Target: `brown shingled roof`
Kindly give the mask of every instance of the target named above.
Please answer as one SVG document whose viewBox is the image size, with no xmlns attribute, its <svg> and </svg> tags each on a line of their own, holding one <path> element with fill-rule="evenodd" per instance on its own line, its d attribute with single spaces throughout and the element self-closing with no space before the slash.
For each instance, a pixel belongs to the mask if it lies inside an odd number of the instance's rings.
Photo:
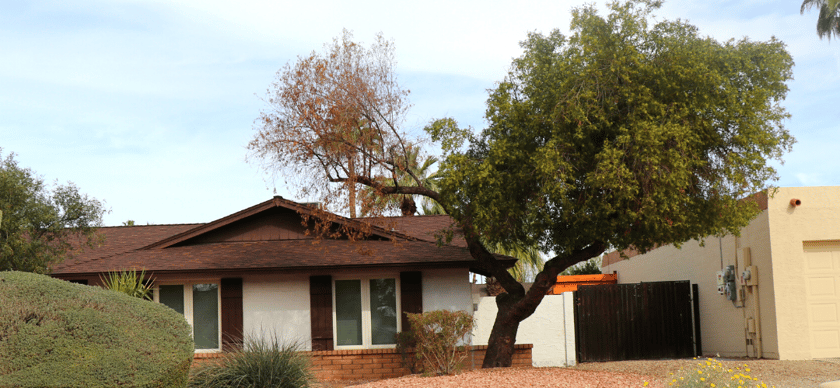
<svg viewBox="0 0 840 388">
<path fill-rule="evenodd" d="M 284 240 L 276 241 L 237 242 L 173 247 L 165 249 L 137 250 L 96 260 L 83 261 L 53 272 L 58 275 L 70 273 L 98 273 L 121 269 L 144 269 L 155 272 L 174 271 L 199 271 L 288 269 L 355 267 L 406 265 L 459 264 L 467 267 L 475 263 L 465 248 L 449 246 L 439 247 L 432 243 L 416 241 L 381 241 L 369 240 L 363 241 L 329 240 Z"/>
<path fill-rule="evenodd" d="M 54 266 L 52 274 L 62 277 L 80 274 L 94 274 L 123 269 L 142 269 L 155 272 L 190 272 L 324 269 L 370 267 L 407 266 L 454 266 L 469 267 L 474 272 L 482 273 L 469 253 L 463 238 L 455 237 L 452 244 L 439 247 L 436 242 L 435 233 L 453 224 L 449 216 L 427 216 L 386 218 L 374 224 L 370 239 L 357 241 L 302 237 L 289 239 L 237 240 L 208 241 L 199 236 L 217 236 L 216 232 L 253 224 L 261 217 L 276 217 L 272 209 L 280 208 L 291 209 L 298 213 L 310 211 L 309 207 L 276 197 L 270 200 L 206 224 L 161 225 L 110 227 L 100 229 L 106 240 L 100 248 L 82 250 L 73 258 Z M 351 225 L 369 220 L 338 217 L 335 222 Z M 498 257 L 511 267 L 516 259 L 505 256 Z"/>
<path fill-rule="evenodd" d="M 103 245 L 95 248 L 83 247 L 74 252 L 74 256 L 53 267 L 53 273 L 72 271 L 77 266 L 85 262 L 112 256 L 139 249 L 152 243 L 204 224 L 174 224 L 172 225 L 144 225 L 99 228 L 98 232 L 103 235 L 104 239 Z"/>
<path fill-rule="evenodd" d="M 467 246 L 462 231 L 451 217 L 447 215 L 418 215 L 420 216 L 398 217 L 387 217 L 372 219 L 374 223 L 387 229 L 392 228 L 397 231 L 424 241 L 437 242 L 437 235 L 450 228 L 453 228 L 453 238 L 449 245 L 463 247 Z"/>
</svg>

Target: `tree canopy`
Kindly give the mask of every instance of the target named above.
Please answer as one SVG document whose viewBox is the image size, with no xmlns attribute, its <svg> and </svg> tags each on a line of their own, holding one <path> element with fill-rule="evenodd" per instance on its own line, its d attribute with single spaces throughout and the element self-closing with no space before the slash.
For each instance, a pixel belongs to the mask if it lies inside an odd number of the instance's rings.
<svg viewBox="0 0 840 388">
<path fill-rule="evenodd" d="M 701 35 L 697 28 L 681 20 L 654 21 L 652 15 L 661 2 L 646 0 L 613 1 L 606 16 L 599 15 L 593 4 L 572 10 L 571 35 L 530 33 L 521 44 L 525 53 L 514 60 L 507 77 L 489 92 L 486 115 L 488 127 L 477 133 L 449 118 L 434 121 L 424 130 L 443 150 L 435 188 L 425 186 L 420 179 L 396 182 L 401 170 L 409 174 L 402 151 L 422 141 L 407 136 L 396 120 L 374 127 L 365 112 L 388 111 L 378 107 L 383 103 L 367 94 L 334 100 L 322 93 L 309 105 L 331 108 L 300 121 L 287 105 L 286 84 L 275 84 L 269 112 L 262 115 L 251 149 L 274 172 L 294 173 L 302 168 L 320 174 L 306 184 L 346 189 L 346 181 L 369 186 L 381 195 L 422 195 L 438 202 L 460 225 L 477 266 L 492 274 L 507 291 L 495 299 L 499 308 L 483 366 L 509 366 L 519 322 L 531 315 L 563 269 L 603 253 L 607 248 L 648 250 L 656 246 L 729 233 L 737 234 L 758 212 L 757 204 L 742 199 L 765 188 L 778 177 L 770 162 L 781 159 L 794 142 L 783 123 L 789 116 L 782 105 L 794 64 L 783 43 L 774 38 L 763 43 L 745 39 L 722 42 Z M 486 248 L 495 244 L 533 246 L 556 255 L 547 260 L 527 293 Z M 332 125 L 333 117 L 365 117 L 354 128 Z M 366 158 L 355 163 L 366 168 L 351 170 L 347 148 Z M 365 90 L 392 90 L 391 77 L 388 83 L 367 85 Z M 278 74 L 281 80 L 300 74 L 289 65 Z M 383 186 L 382 179 L 392 179 L 393 185 Z M 358 89 L 353 81 L 344 89 Z M 374 63 L 375 69 L 393 68 Z M 296 142 L 313 144 L 302 149 Z M 315 87 L 303 80 L 304 87 Z"/>
<path fill-rule="evenodd" d="M 316 197 L 328 208 L 347 210 L 355 218 L 357 206 L 370 210 L 375 214 L 376 204 L 363 202 L 367 199 L 378 203 L 374 196 L 364 196 L 360 205 L 355 202 L 358 184 L 368 186 L 382 195 L 382 189 L 389 193 L 397 192 L 392 187 L 402 187 L 402 181 L 411 180 L 412 184 L 422 186 L 422 182 L 409 167 L 412 161 L 419 160 L 417 154 L 411 156 L 413 143 L 401 128 L 409 105 L 406 98 L 409 92 L 399 86 L 394 69 L 393 44 L 379 35 L 369 49 L 353 42 L 351 33 L 345 29 L 342 37 L 325 46 L 325 53 L 312 52 L 309 56 L 299 58 L 294 65 L 288 64 L 277 73 L 277 79 L 267 93 L 269 110 L 263 112 L 255 122 L 258 132 L 249 144 L 249 150 L 269 171 L 282 172 L 282 178 L 298 186 L 301 197 Z"/>
<path fill-rule="evenodd" d="M 105 210 L 101 202 L 80 192 L 74 184 L 47 186 L 41 177 L 35 174 L 31 169 L 20 167 L 14 159 L 14 154 L 10 154 L 4 159 L 0 159 L 0 210 L 4 216 L 0 227 L 0 270 L 12 270 L 41 273 L 49 273 L 51 265 L 60 262 L 70 255 L 75 248 L 94 245 L 100 240 L 95 228 L 102 225 L 102 220 Z"/>
<path fill-rule="evenodd" d="M 468 152 L 452 155 L 445 161 L 444 201 L 452 205 L 455 218 L 470 218 L 483 236 L 493 239 L 537 240 L 544 251 L 567 252 L 598 242 L 621 249 L 631 246 L 644 250 L 664 243 L 677 243 L 713 234 L 736 233 L 757 212 L 754 206 L 739 199 L 763 189 L 768 181 L 776 178 L 776 171 L 767 162 L 790 150 L 793 140 L 783 124 L 788 115 L 780 103 L 785 97 L 793 63 L 781 41 L 755 42 L 745 39 L 721 43 L 700 35 L 696 28 L 682 21 L 664 21 L 648 26 L 648 16 L 659 5 L 654 2 L 611 3 L 611 14 L 603 19 L 591 5 L 573 10 L 572 36 L 566 37 L 556 30 L 547 35 L 532 33 L 522 44 L 525 53 L 514 61 L 508 77 L 493 90 L 488 101 L 487 118 L 490 124 L 472 144 Z"/>
</svg>

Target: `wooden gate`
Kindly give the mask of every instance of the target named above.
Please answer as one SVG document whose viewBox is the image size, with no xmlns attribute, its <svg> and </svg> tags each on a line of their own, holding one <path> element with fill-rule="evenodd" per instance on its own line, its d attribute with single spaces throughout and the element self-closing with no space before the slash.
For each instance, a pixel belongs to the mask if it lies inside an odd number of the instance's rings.
<svg viewBox="0 0 840 388">
<path fill-rule="evenodd" d="M 692 285 L 687 281 L 620 284 L 581 286 L 575 293 L 575 303 L 574 307 L 576 347 L 578 362 L 673 358 L 693 357 L 701 353 L 699 337 L 699 317 L 692 313 L 697 310 L 697 285 L 693 286 L 695 298 L 692 298 Z"/>
</svg>

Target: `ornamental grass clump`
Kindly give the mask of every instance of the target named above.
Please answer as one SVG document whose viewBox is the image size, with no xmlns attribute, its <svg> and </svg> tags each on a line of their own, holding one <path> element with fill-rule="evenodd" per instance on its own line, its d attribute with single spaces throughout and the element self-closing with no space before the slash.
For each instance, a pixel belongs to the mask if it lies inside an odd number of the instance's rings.
<svg viewBox="0 0 840 388">
<path fill-rule="evenodd" d="M 272 335 L 267 337 L 247 336 L 243 348 L 227 353 L 218 360 L 205 362 L 194 368 L 190 376 L 189 387 L 194 388 L 260 388 L 264 387 L 293 388 L 310 387 L 314 381 L 310 358 L 302 350 L 302 344 L 295 342 L 285 342 Z"/>
<path fill-rule="evenodd" d="M 747 364 L 733 368 L 728 368 L 724 366 L 722 362 L 713 358 L 709 358 L 697 363 L 696 368 L 681 368 L 676 374 L 672 373 L 668 382 L 668 386 L 688 388 L 698 388 L 703 387 L 722 388 L 726 387 L 735 388 L 768 388 L 767 384 L 758 380 L 758 378 L 748 375 L 751 371 Z M 644 386 L 648 386 L 648 382 L 644 382 Z"/>
</svg>

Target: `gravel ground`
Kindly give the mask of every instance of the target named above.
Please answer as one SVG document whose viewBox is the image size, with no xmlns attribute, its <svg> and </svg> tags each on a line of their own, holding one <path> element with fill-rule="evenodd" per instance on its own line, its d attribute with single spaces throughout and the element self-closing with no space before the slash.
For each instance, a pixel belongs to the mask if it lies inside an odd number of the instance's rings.
<svg viewBox="0 0 840 388">
<path fill-rule="evenodd" d="M 602 388 L 607 387 L 642 387 L 646 376 L 625 373 L 601 372 L 563 368 L 498 368 L 472 371 L 452 376 L 429 377 L 409 376 L 353 386 L 353 388 L 419 387 L 556 387 Z"/>
<path fill-rule="evenodd" d="M 649 382 L 648 388 L 667 387 L 667 383 L 672 377 L 669 373 L 676 373 L 681 369 L 694 370 L 699 360 L 684 359 L 682 360 L 656 360 L 586 363 L 570 368 L 512 368 L 470 371 L 454 376 L 429 377 L 411 376 L 365 383 L 352 386 L 356 388 L 414 387 L 499 387 L 503 386 L 522 387 L 590 387 L 595 388 L 618 387 L 642 387 L 645 381 Z M 743 368 L 746 363 L 750 369 L 749 375 L 757 378 L 769 387 L 786 388 L 815 388 L 821 383 L 840 379 L 840 359 L 804 361 L 789 361 L 742 359 L 724 359 L 722 364 L 728 368 Z"/>
<path fill-rule="evenodd" d="M 719 359 L 726 368 L 742 368 L 746 364 L 750 369 L 749 375 L 757 378 L 769 386 L 774 386 L 778 388 L 814 388 L 824 382 L 840 380 L 840 359 L 799 361 L 762 360 L 750 359 Z M 692 369 L 696 367 L 698 360 L 686 359 L 688 360 L 654 360 L 590 363 L 584 363 L 572 368 L 577 370 L 604 371 L 623 373 L 635 373 L 654 378 L 660 382 L 666 382 L 670 380 L 670 373 L 674 373 L 681 368 Z"/>
</svg>

